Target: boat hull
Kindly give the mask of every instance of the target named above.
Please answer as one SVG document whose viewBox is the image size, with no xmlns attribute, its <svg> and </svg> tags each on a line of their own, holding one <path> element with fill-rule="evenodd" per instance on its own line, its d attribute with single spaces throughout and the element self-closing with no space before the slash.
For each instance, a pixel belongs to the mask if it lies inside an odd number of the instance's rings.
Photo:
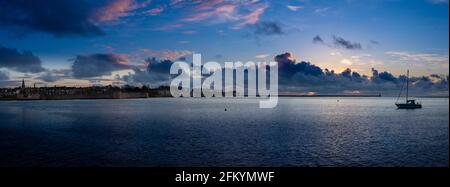
<svg viewBox="0 0 450 187">
<path fill-rule="evenodd" d="M 422 108 L 422 105 L 420 104 L 397 104 L 395 105 L 399 108 L 397 109 L 413 109 Z"/>
</svg>

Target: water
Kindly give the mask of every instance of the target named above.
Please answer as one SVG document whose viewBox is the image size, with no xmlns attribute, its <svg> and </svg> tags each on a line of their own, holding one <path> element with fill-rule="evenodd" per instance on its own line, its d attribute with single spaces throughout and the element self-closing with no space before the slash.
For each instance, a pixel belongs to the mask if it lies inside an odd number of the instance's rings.
<svg viewBox="0 0 450 187">
<path fill-rule="evenodd" d="M 394 98 L 280 98 L 278 105 L 275 109 L 258 109 L 257 100 L 239 99 L 153 98 L 149 99 L 111 100 L 29 101 L 0 101 L 0 166 L 438 166 L 449 167 L 449 98 L 430 98 L 422 100 L 424 108 L 416 110 L 399 110 L 394 107 Z"/>
</svg>

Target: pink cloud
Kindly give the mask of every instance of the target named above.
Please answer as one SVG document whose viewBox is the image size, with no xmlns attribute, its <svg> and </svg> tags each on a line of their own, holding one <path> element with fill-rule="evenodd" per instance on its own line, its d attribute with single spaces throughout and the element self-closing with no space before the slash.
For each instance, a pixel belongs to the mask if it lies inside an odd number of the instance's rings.
<svg viewBox="0 0 450 187">
<path fill-rule="evenodd" d="M 239 22 L 233 27 L 238 28 L 247 25 L 254 24 L 259 21 L 260 17 L 265 11 L 269 4 L 267 3 L 260 3 L 257 1 L 232 1 L 214 0 L 209 1 L 201 1 L 193 5 L 192 10 L 196 12 L 182 19 L 182 21 L 188 22 L 192 22 L 207 21 L 211 23 L 235 22 Z"/>
<path fill-rule="evenodd" d="M 148 16 L 149 15 L 153 16 L 158 15 L 165 10 L 164 9 L 163 7 L 156 7 L 158 8 L 154 8 L 149 10 L 145 12 Z"/>
<path fill-rule="evenodd" d="M 256 23 L 259 21 L 260 17 L 265 11 L 268 7 L 268 4 L 264 4 L 263 6 L 258 7 L 255 9 L 251 11 L 246 15 L 242 16 L 241 20 L 243 21 L 239 23 L 234 26 L 233 28 L 237 29 L 242 27 L 242 26 L 255 24 Z"/>
<path fill-rule="evenodd" d="M 200 13 L 196 13 L 183 19 L 183 21 L 193 22 L 196 21 L 200 21 L 214 17 L 222 19 L 228 19 L 233 18 L 233 13 L 235 12 L 236 6 L 236 5 L 230 3 L 217 0 L 212 0 L 214 1 L 205 1 L 193 7 L 194 10 Z"/>
<path fill-rule="evenodd" d="M 185 15 L 172 23 L 168 23 L 152 30 L 166 31 L 178 28 L 183 27 L 186 22 L 203 22 L 209 24 L 226 23 L 230 23 L 234 24 L 233 28 L 236 29 L 242 28 L 243 26 L 257 23 L 269 5 L 266 1 L 251 0 L 247 1 L 217 0 L 191 0 L 187 1 L 177 0 L 172 0 L 167 4 L 149 9 L 147 8 L 151 1 L 152 0 L 110 0 L 108 4 L 96 11 L 92 17 L 92 21 L 96 23 L 120 23 L 120 18 L 139 15 L 144 16 L 153 16 L 161 14 L 162 12 L 172 8 L 182 8 L 181 12 Z"/>
<path fill-rule="evenodd" d="M 227 2 L 223 0 L 208 0 L 206 1 L 199 1 L 198 5 L 196 6 L 195 7 L 196 10 L 204 10 L 211 9 L 212 7 L 224 5 L 223 4 Z"/>
<path fill-rule="evenodd" d="M 174 61 L 179 59 L 179 58 L 187 56 L 192 54 L 194 52 L 187 50 L 154 50 L 145 48 L 141 48 L 143 49 L 139 49 L 134 55 L 133 54 L 134 58 L 139 58 L 144 59 L 150 57 L 154 57 L 158 58 L 171 60 Z"/>
<path fill-rule="evenodd" d="M 262 7 L 260 7 L 254 10 L 243 18 L 245 24 L 254 24 L 258 21 L 260 17 L 264 12 L 267 7 L 268 7 L 267 4 Z"/>
<path fill-rule="evenodd" d="M 161 56 L 163 57 L 161 58 L 172 60 L 176 60 L 180 58 L 180 57 L 184 57 L 192 54 L 192 52 L 187 50 L 182 50 L 180 51 L 163 51 Z"/>
<path fill-rule="evenodd" d="M 116 61 L 117 64 L 128 65 L 130 64 L 129 58 L 127 54 L 112 54 L 113 57 L 117 59 L 117 63 Z"/>
<path fill-rule="evenodd" d="M 114 47 L 110 45 L 100 44 L 94 44 L 93 46 L 97 48 L 103 49 L 105 51 L 109 53 L 113 53 L 114 51 Z"/>
<path fill-rule="evenodd" d="M 179 4 L 184 1 L 182 0 L 171 0 L 170 3 L 171 6 L 174 6 Z"/>
<path fill-rule="evenodd" d="M 93 19 L 96 22 L 106 22 L 115 21 L 121 17 L 125 17 L 128 16 L 133 15 L 132 11 L 146 6 L 152 1 L 148 0 L 142 2 L 138 2 L 134 0 L 113 0 L 112 2 L 101 8 L 94 14 Z"/>
<path fill-rule="evenodd" d="M 196 21 L 200 21 L 208 18 L 212 16 L 213 14 L 214 16 L 213 12 L 204 12 L 202 13 L 196 14 L 189 17 L 183 19 L 183 21 L 192 22 Z"/>
</svg>

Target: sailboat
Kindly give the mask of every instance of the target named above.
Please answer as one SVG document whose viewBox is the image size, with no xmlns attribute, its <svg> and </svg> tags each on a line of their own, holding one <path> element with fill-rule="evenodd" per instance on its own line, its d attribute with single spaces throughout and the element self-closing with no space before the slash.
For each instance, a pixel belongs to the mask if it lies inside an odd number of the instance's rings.
<svg viewBox="0 0 450 187">
<path fill-rule="evenodd" d="M 422 108 L 422 105 L 418 102 L 416 102 L 416 100 L 408 98 L 409 90 L 409 70 L 407 70 L 406 87 L 406 102 L 404 103 L 400 103 L 396 102 L 395 104 L 398 108 L 399 109 L 413 109 Z M 403 86 L 401 90 L 397 99 L 397 102 L 399 98 L 400 98 L 403 88 Z"/>
</svg>

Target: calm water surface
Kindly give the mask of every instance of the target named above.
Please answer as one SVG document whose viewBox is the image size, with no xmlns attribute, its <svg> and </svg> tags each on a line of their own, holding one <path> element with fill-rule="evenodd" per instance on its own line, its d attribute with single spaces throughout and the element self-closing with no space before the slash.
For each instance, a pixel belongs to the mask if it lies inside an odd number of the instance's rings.
<svg viewBox="0 0 450 187">
<path fill-rule="evenodd" d="M 449 98 L 426 98 L 422 99 L 425 108 L 416 110 L 399 110 L 394 107 L 394 98 L 280 98 L 278 105 L 275 109 L 258 109 L 257 100 L 241 99 L 150 98 L 152 99 L 113 100 L 27 101 L 0 101 L 0 166 L 445 166 L 449 166 Z"/>
</svg>

